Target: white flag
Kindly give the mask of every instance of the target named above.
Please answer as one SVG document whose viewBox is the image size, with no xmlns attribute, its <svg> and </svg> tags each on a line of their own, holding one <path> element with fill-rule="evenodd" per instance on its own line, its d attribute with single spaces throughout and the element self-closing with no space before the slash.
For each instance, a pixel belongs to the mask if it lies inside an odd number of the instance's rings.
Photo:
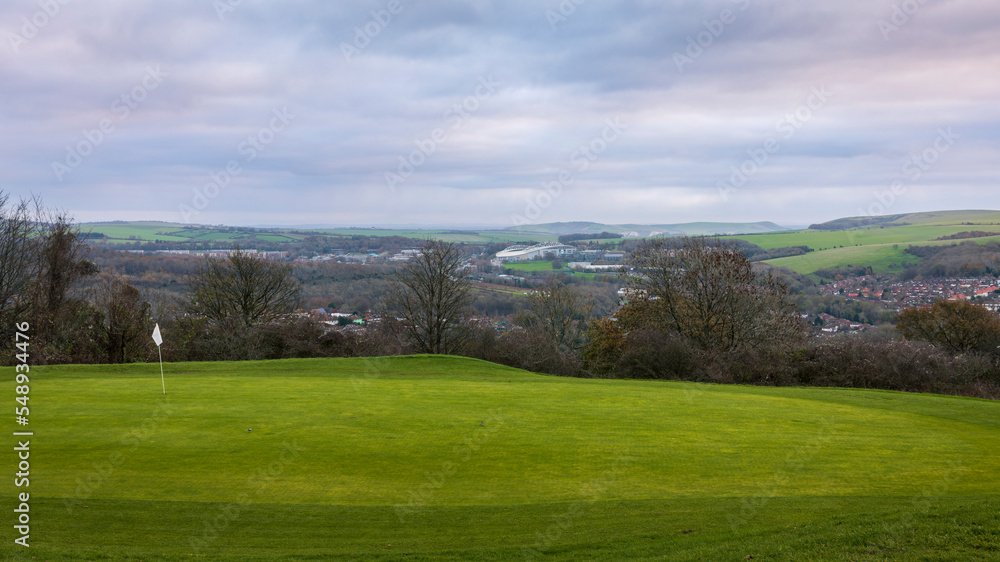
<svg viewBox="0 0 1000 562">
<path fill-rule="evenodd" d="M 163 340 L 161 336 L 159 327 L 157 322 L 152 335 L 153 342 L 154 341 L 158 347 L 162 344 Z"/>
</svg>

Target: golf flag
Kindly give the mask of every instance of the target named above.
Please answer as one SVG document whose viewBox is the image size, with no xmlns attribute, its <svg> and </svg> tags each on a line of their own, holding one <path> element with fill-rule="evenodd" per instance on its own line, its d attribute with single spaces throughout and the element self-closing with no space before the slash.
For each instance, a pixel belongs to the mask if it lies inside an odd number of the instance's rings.
<svg viewBox="0 0 1000 562">
<path fill-rule="evenodd" d="M 160 365 L 161 375 L 161 384 L 164 396 L 165 394 L 165 383 L 163 374 L 162 359 L 162 353 L 160 347 L 163 341 L 158 324 L 157 323 L 152 334 L 152 340 L 157 344 Z"/>
</svg>

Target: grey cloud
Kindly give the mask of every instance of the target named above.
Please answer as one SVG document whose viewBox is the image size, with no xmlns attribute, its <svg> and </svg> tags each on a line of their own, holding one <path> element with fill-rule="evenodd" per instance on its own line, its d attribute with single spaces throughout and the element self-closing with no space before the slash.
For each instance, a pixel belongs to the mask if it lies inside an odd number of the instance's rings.
<svg viewBox="0 0 1000 562">
<path fill-rule="evenodd" d="M 343 3 L 302 0 L 274 3 L 244 1 L 220 18 L 211 2 L 191 1 L 149 4 L 104 1 L 68 4 L 15 53 L 7 40 L 36 9 L 33 3 L 0 7 L 0 126 L 11 133 L 0 139 L 1 188 L 20 194 L 34 192 L 82 217 L 176 220 L 177 206 L 234 158 L 244 167 L 227 192 L 202 214 L 212 222 L 257 223 L 265 208 L 291 222 L 448 222 L 448 216 L 501 225 L 561 170 L 572 170 L 575 180 L 538 220 L 583 220 L 682 222 L 686 220 L 822 220 L 841 213 L 852 214 L 897 175 L 902 161 L 932 143 L 939 127 L 953 127 L 963 138 L 896 205 L 955 206 L 955 193 L 974 194 L 995 179 L 998 133 L 996 63 L 1000 55 L 1000 14 L 986 0 L 927 2 L 886 37 L 883 22 L 893 22 L 893 4 L 852 1 L 820 4 L 773 0 L 583 2 L 559 20 L 560 1 L 401 2 L 402 9 L 384 26 L 377 21 L 389 0 Z M 719 201 L 716 184 L 772 136 L 782 145 L 730 202 Z M 271 111 L 285 106 L 298 117 L 250 162 L 239 152 L 241 143 L 267 126 Z M 51 168 L 105 118 L 115 127 L 60 183 Z M 122 120 L 112 104 L 142 82 L 147 67 L 158 65 L 170 75 Z M 599 136 L 606 120 L 618 117 L 630 127 L 582 171 L 572 155 Z M 384 178 L 438 129 L 447 133 L 405 182 L 392 192 Z M 813 87 L 826 87 L 835 95 L 785 139 L 775 124 L 807 103 Z M 491 75 L 504 85 L 463 112 L 448 111 L 474 97 L 480 79 Z M 350 58 L 343 51 L 365 28 L 378 31 Z M 716 21 L 728 8 L 734 20 L 720 28 Z M 678 70 L 676 54 L 691 58 Z M 989 205 L 981 198 L 960 206 Z M 690 40 L 704 43 L 689 53 Z"/>
</svg>

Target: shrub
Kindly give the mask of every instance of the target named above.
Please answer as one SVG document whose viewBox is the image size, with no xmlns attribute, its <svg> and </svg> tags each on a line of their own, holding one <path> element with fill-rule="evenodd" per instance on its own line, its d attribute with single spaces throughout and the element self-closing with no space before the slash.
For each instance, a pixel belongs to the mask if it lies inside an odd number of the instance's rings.
<svg viewBox="0 0 1000 562">
<path fill-rule="evenodd" d="M 593 375 L 600 377 L 614 377 L 616 365 L 622 354 L 624 343 L 625 334 L 620 323 L 608 318 L 600 318 L 590 323 L 587 328 L 585 337 L 586 343 L 581 350 L 581 357 L 586 370 Z"/>
<path fill-rule="evenodd" d="M 615 375 L 623 378 L 692 380 L 695 376 L 696 362 L 690 345 L 680 337 L 675 335 L 668 335 L 656 330 L 648 328 L 631 332 L 624 338 L 623 351 L 615 366 Z"/>
<path fill-rule="evenodd" d="M 562 376 L 582 376 L 584 372 L 581 363 L 576 353 L 560 351 L 546 332 L 536 328 L 515 328 L 498 335 L 492 327 L 484 327 L 476 330 L 463 351 L 464 355 L 534 372 L 544 373 Z"/>
<path fill-rule="evenodd" d="M 929 307 L 909 308 L 901 312 L 898 316 L 896 328 L 905 339 L 926 341 L 938 344 L 955 353 L 973 351 L 996 353 L 1000 342 L 1000 317 L 984 307 L 965 301 L 951 301 L 939 300 Z"/>
</svg>

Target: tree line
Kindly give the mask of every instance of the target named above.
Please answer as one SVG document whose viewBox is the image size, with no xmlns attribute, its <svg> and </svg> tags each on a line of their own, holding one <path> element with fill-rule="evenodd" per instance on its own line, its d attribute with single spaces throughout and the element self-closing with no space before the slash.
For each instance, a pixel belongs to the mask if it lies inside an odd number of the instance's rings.
<svg viewBox="0 0 1000 562">
<path fill-rule="evenodd" d="M 894 329 L 820 339 L 813 337 L 796 306 L 795 296 L 777 270 L 756 267 L 734 242 L 704 238 L 651 239 L 634 245 L 626 260 L 623 300 L 612 316 L 592 316 L 584 300 L 569 286 L 553 283 L 532 295 L 514 330 L 499 334 L 493 329 L 463 323 L 459 312 L 463 294 L 454 247 L 428 246 L 423 263 L 415 264 L 411 278 L 397 287 L 397 299 L 409 299 L 400 320 L 418 332 L 400 342 L 403 348 L 424 353 L 459 353 L 538 372 L 570 376 L 663 379 L 742 384 L 831 386 L 931 392 L 1000 398 L 1000 320 L 993 312 L 971 303 L 942 301 L 929 308 L 906 309 Z M 434 305 L 449 286 L 453 291 L 445 306 Z M 451 260 L 438 261 L 434 256 L 451 255 Z"/>
<path fill-rule="evenodd" d="M 163 355 L 166 361 L 273 359 L 296 357 L 366 356 L 417 353 L 466 355 L 534 371 L 567 376 L 670 379 L 725 383 L 843 386 L 928 391 L 1000 398 L 1000 320 L 986 309 L 962 301 L 903 311 L 894 330 L 868 335 L 815 339 L 803 321 L 793 292 L 780 272 L 755 265 L 735 242 L 709 238 L 652 239 L 631 245 L 623 270 L 621 300 L 610 314 L 598 314 L 591 299 L 577 287 L 554 278 L 518 301 L 513 325 L 502 330 L 475 313 L 475 296 L 467 269 L 474 261 L 468 246 L 429 240 L 416 258 L 383 279 L 385 292 L 377 304 L 379 322 L 365 330 L 336 329 L 301 314 L 303 283 L 290 264 L 267 261 L 246 251 L 197 261 L 188 277 L 189 297 L 152 302 L 120 272 L 100 269 L 66 215 L 45 212 L 37 201 L 14 201 L 0 196 L 0 294 L 7 346 L 12 347 L 14 323 L 32 322 L 33 362 L 116 363 L 154 360 L 156 351 L 149 337 L 154 321 L 160 324 L 164 336 Z M 85 292 L 73 292 L 83 279 L 88 281 Z"/>
</svg>

